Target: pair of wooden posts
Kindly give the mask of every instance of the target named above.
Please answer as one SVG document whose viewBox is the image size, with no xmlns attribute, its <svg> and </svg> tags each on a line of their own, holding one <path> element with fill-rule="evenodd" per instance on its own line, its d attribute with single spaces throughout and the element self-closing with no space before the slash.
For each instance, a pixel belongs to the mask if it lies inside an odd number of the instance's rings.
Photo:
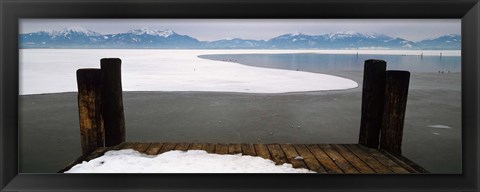
<svg viewBox="0 0 480 192">
<path fill-rule="evenodd" d="M 123 106 L 123 102 L 121 78 L 121 60 L 116 58 L 106 58 L 101 60 L 101 69 L 81 69 L 77 70 L 78 102 L 82 152 L 86 154 L 91 152 L 99 147 L 107 147 L 117 145 L 125 141 L 125 124 Z"/>
<path fill-rule="evenodd" d="M 381 149 L 399 154 L 401 154 L 401 148 L 402 142 L 404 121 L 406 108 L 409 83 L 410 76 L 410 72 L 404 71 L 386 70 L 386 62 L 381 60 L 365 60 L 364 73 L 362 96 L 361 123 L 360 127 L 359 144 L 373 148 Z"/>
<path fill-rule="evenodd" d="M 78 99 L 82 152 L 85 154 L 89 153 L 99 147 L 108 147 L 117 145 L 125 141 L 125 126 L 121 78 L 121 60 L 116 58 L 110 59 L 101 59 L 101 69 L 77 69 Z M 386 62 L 379 60 L 365 60 L 362 96 L 362 107 L 359 143 L 368 147 L 382 149 L 400 154 L 401 148 L 404 121 L 410 75 L 409 71 L 386 71 Z"/>
</svg>

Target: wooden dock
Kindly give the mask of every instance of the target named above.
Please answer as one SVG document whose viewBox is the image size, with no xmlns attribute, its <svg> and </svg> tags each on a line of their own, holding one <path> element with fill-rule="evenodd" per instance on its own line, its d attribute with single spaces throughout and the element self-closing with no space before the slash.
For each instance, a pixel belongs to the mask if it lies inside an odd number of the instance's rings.
<svg viewBox="0 0 480 192">
<path fill-rule="evenodd" d="M 110 150 L 132 149 L 151 155 L 159 154 L 173 150 L 204 150 L 210 153 L 223 154 L 239 154 L 262 157 L 273 161 L 277 164 L 290 163 L 296 168 L 306 168 L 319 173 L 379 173 L 384 174 L 427 173 L 427 171 L 401 155 L 402 149 L 403 129 L 406 107 L 410 74 L 408 71 L 398 71 L 386 70 L 386 62 L 381 60 L 365 60 L 362 95 L 361 118 L 358 144 L 235 144 L 187 143 L 139 143 L 125 142 L 125 121 L 123 107 L 121 75 L 121 59 L 112 59 L 101 59 L 101 69 L 80 69 L 77 72 L 78 100 L 80 127 L 80 135 L 83 155 L 60 171 L 64 172 L 76 164 L 98 157 Z"/>
<path fill-rule="evenodd" d="M 253 156 L 257 156 L 274 161 L 278 165 L 285 163 L 289 163 L 295 168 L 305 168 L 319 173 L 348 174 L 393 174 L 427 173 L 429 172 L 407 159 L 399 155 L 382 150 L 369 148 L 359 144 L 223 144 L 201 143 L 146 143 L 124 142 L 116 146 L 110 147 L 100 147 L 91 153 L 84 155 L 73 162 L 58 172 L 63 172 L 68 170 L 75 165 L 84 161 L 89 161 L 102 155 L 106 152 L 112 150 L 132 149 L 150 155 L 155 155 L 164 153 L 173 150 L 187 151 L 188 150 L 204 150 L 209 153 L 220 154 L 239 154 Z"/>
</svg>

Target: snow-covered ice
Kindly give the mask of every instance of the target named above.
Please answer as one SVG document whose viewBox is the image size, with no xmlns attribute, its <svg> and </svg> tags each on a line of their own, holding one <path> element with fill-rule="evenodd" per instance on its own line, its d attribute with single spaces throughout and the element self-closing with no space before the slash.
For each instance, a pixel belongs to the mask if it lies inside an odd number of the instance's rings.
<svg viewBox="0 0 480 192">
<path fill-rule="evenodd" d="M 332 90 L 338 90 L 354 88 L 358 86 L 357 82 L 344 78 L 322 74 L 287 70 L 253 67 L 229 62 L 215 61 L 199 58 L 198 55 L 207 54 L 270 53 L 300 52 L 302 51 L 242 50 L 168 50 L 134 49 L 130 50 L 122 49 L 21 49 L 20 54 L 20 95 L 48 93 L 69 92 L 77 91 L 75 72 L 78 68 L 99 68 L 101 58 L 122 58 L 122 82 L 124 91 L 201 91 L 224 92 L 275 93 Z"/>
<path fill-rule="evenodd" d="M 242 156 L 241 154 L 231 155 L 208 154 L 206 151 L 200 150 L 179 151 L 177 150 L 168 152 L 153 156 L 140 153 L 132 149 L 125 149 L 123 150 L 106 152 L 103 156 L 76 165 L 64 173 L 316 173 L 307 169 L 299 168 L 293 168 L 291 164 L 276 165 L 273 161 L 259 157 L 247 156 Z"/>
<path fill-rule="evenodd" d="M 332 90 L 340 90 L 358 87 L 358 83 L 348 79 L 330 75 L 297 71 L 264 68 L 248 66 L 230 62 L 215 61 L 199 58 L 198 55 L 213 54 L 250 54 L 254 53 L 265 54 L 306 53 L 341 54 L 357 54 L 414 55 L 437 55 L 441 52 L 443 56 L 459 56 L 461 51 L 391 50 L 183 50 L 127 49 L 21 49 L 19 53 L 20 65 L 19 95 L 50 93 L 69 92 L 77 91 L 75 72 L 78 68 L 99 68 L 100 58 L 122 58 L 122 82 L 124 91 L 200 91 L 223 92 L 275 93 Z"/>
</svg>

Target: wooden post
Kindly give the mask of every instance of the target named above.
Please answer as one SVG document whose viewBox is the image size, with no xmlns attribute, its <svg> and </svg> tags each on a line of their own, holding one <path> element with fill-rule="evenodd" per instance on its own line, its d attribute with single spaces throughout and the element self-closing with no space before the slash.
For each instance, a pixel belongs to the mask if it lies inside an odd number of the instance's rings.
<svg viewBox="0 0 480 192">
<path fill-rule="evenodd" d="M 386 71 L 386 83 L 385 96 L 384 113 L 383 122 L 381 132 L 380 145 L 380 149 L 382 149 L 399 154 L 401 154 L 401 148 L 402 142 L 404 121 L 407 101 L 408 90 L 409 86 L 410 72 L 406 71 Z"/>
<path fill-rule="evenodd" d="M 369 147 L 374 148 L 378 148 L 379 142 L 380 128 L 382 124 L 382 120 L 384 104 L 385 76 L 386 66 L 386 62 L 381 60 L 365 60 L 364 71 L 362 95 L 361 120 L 360 125 L 359 144 Z"/>
<path fill-rule="evenodd" d="M 121 78 L 121 60 L 117 58 L 105 58 L 101 60 L 101 68 L 103 75 L 103 84 L 102 99 L 103 113 L 105 132 L 105 146 L 108 147 L 117 145 L 125 141 L 125 123 L 123 105 L 122 87 Z"/>
<path fill-rule="evenodd" d="M 82 153 L 85 154 L 89 153 L 95 150 L 96 148 L 104 146 L 104 135 L 103 122 L 101 112 L 101 76 L 102 74 L 100 69 L 79 69 L 76 74 L 77 76 L 78 98 L 78 103 L 80 126 L 81 139 Z"/>
</svg>

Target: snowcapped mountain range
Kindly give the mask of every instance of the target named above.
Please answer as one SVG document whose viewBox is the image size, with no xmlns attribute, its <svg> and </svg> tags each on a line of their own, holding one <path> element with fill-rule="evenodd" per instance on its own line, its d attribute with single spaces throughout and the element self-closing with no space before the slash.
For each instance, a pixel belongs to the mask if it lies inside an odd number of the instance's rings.
<svg viewBox="0 0 480 192">
<path fill-rule="evenodd" d="M 268 41 L 272 48 L 280 47 L 295 48 L 306 48 L 335 49 L 349 49 L 353 48 L 364 49 L 409 49 L 414 48 L 415 42 L 414 42 L 399 38 L 395 38 L 381 34 L 366 34 L 351 32 L 341 32 L 339 33 L 333 33 L 318 35 L 308 35 L 300 33 L 288 34 L 273 38 Z"/>
<path fill-rule="evenodd" d="M 171 30 L 154 30 L 146 28 L 137 29 L 122 33 L 103 35 L 93 31 L 77 27 L 74 27 L 61 30 L 49 32 L 45 31 L 23 34 L 19 35 L 20 48 L 150 48 L 173 49 L 189 49 L 193 48 L 198 49 L 432 49 L 457 50 L 461 49 L 461 36 L 457 34 L 451 34 L 415 42 L 401 38 L 391 37 L 385 34 L 369 33 L 345 32 L 331 33 L 315 35 L 310 35 L 299 33 L 293 33 L 281 35 L 267 40 L 250 40 L 237 38 L 212 41 L 201 41 L 187 35 L 181 35 Z"/>
</svg>

